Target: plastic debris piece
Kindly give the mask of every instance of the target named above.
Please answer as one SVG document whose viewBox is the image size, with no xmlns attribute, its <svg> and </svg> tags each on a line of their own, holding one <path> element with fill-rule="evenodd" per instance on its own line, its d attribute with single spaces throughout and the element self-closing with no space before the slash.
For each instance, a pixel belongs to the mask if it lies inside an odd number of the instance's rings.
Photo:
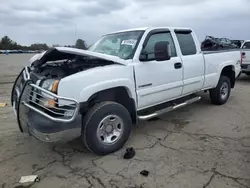
<svg viewBox="0 0 250 188">
<path fill-rule="evenodd" d="M 4 107 L 7 106 L 7 103 L 0 103 L 0 107 Z"/>
<path fill-rule="evenodd" d="M 140 174 L 146 177 L 149 175 L 149 171 L 145 170 L 144 170 L 140 172 Z"/>
<path fill-rule="evenodd" d="M 131 147 L 132 148 L 128 148 L 127 147 L 126 152 L 123 157 L 125 159 L 130 159 L 134 157 L 135 155 L 135 150 Z"/>
<path fill-rule="evenodd" d="M 23 183 L 38 182 L 39 180 L 39 179 L 37 175 L 30 175 L 28 176 L 22 176 L 19 182 L 19 183 Z"/>
</svg>

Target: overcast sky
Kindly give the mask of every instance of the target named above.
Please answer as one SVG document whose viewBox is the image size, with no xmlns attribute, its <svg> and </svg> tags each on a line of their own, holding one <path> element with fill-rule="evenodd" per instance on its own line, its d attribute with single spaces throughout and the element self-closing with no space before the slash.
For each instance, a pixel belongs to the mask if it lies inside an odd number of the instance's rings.
<svg viewBox="0 0 250 188">
<path fill-rule="evenodd" d="M 73 44 L 77 38 L 81 38 L 85 40 L 90 44 L 99 38 L 102 34 L 118 30 L 136 27 L 153 26 L 171 26 L 190 27 L 195 30 L 200 40 L 204 39 L 205 35 L 213 35 L 217 37 L 226 37 L 234 39 L 250 39 L 250 0 L 32 0 L 0 0 L 0 37 L 7 35 L 18 43 L 27 45 L 38 42 L 40 43 L 44 42 L 48 44 Z"/>
</svg>

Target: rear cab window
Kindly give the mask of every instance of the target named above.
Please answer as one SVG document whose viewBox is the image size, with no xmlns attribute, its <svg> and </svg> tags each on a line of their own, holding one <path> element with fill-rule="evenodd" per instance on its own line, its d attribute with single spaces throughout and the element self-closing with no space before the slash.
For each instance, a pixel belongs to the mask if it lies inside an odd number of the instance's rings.
<svg viewBox="0 0 250 188">
<path fill-rule="evenodd" d="M 181 52 L 183 56 L 192 55 L 196 54 L 197 52 L 196 45 L 193 38 L 192 33 L 192 31 L 190 30 L 175 30 L 175 33 L 180 46 Z"/>
</svg>

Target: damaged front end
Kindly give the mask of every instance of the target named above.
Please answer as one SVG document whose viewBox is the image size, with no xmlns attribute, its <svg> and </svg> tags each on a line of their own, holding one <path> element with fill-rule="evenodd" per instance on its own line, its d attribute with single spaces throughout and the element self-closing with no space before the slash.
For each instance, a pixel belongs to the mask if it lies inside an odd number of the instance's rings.
<svg viewBox="0 0 250 188">
<path fill-rule="evenodd" d="M 67 49 L 74 52 L 64 52 L 57 49 L 51 49 L 42 55 L 37 57 L 31 64 L 31 65 L 24 68 L 18 76 L 13 86 L 11 96 L 11 101 L 15 115 L 17 116 L 17 121 L 21 132 L 28 133 L 45 142 L 68 141 L 80 136 L 81 130 L 81 116 L 79 113 L 79 103 L 74 99 L 56 95 L 60 80 L 65 77 L 91 68 L 113 64 L 114 62 L 96 57 L 79 54 L 79 50 Z"/>
<path fill-rule="evenodd" d="M 81 50 L 70 48 L 52 48 L 42 55 L 37 57 L 37 58 L 32 60 L 31 65 L 31 74 L 35 76 L 39 79 L 60 79 L 67 76 L 96 67 L 105 66 L 115 64 L 120 64 L 116 62 L 122 60 L 118 59 L 115 57 L 107 57 L 107 55 L 104 55 L 93 52 L 89 52 L 85 50 Z M 116 61 L 112 60 L 115 59 Z"/>
<path fill-rule="evenodd" d="M 72 136 L 73 139 L 78 136 L 78 131 L 80 130 L 80 126 L 81 118 L 78 113 L 79 109 L 79 104 L 76 100 L 63 97 L 59 96 L 54 93 L 43 88 L 35 84 L 30 77 L 30 73 L 25 71 L 29 69 L 26 67 L 18 77 L 13 87 L 11 100 L 14 112 L 17 116 L 17 120 L 20 131 L 24 133 L 29 133 L 39 139 L 45 142 L 54 142 L 62 140 L 68 141 L 67 138 L 68 136 Z M 74 134 L 69 135 L 68 132 L 72 132 Z M 23 75 L 28 75 L 27 77 Z M 69 137 L 69 141 L 71 138 Z"/>
</svg>

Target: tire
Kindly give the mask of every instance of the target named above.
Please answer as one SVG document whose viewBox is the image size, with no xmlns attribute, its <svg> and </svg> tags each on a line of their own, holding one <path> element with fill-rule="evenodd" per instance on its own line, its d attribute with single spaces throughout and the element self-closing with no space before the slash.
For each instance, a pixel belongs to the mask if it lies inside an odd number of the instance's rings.
<svg viewBox="0 0 250 188">
<path fill-rule="evenodd" d="M 225 76 L 221 76 L 217 85 L 216 88 L 210 90 L 210 98 L 212 103 L 218 105 L 222 105 L 226 103 L 227 102 L 231 92 L 231 83 L 229 78 Z M 223 88 L 225 89 L 226 86 L 228 90 L 223 90 Z"/>
<path fill-rule="evenodd" d="M 87 148 L 92 152 L 98 155 L 106 155 L 114 152 L 122 148 L 125 143 L 128 139 L 131 132 L 132 126 L 132 120 L 130 114 L 126 108 L 120 104 L 115 102 L 105 101 L 107 102 L 102 102 L 94 105 L 85 116 L 83 119 L 82 128 L 82 140 Z M 115 136 L 112 136 L 113 132 Z M 120 135 L 118 135 L 120 130 Z"/>
<path fill-rule="evenodd" d="M 244 74 L 248 75 L 246 76 L 250 76 L 250 72 L 248 72 Z"/>
</svg>

